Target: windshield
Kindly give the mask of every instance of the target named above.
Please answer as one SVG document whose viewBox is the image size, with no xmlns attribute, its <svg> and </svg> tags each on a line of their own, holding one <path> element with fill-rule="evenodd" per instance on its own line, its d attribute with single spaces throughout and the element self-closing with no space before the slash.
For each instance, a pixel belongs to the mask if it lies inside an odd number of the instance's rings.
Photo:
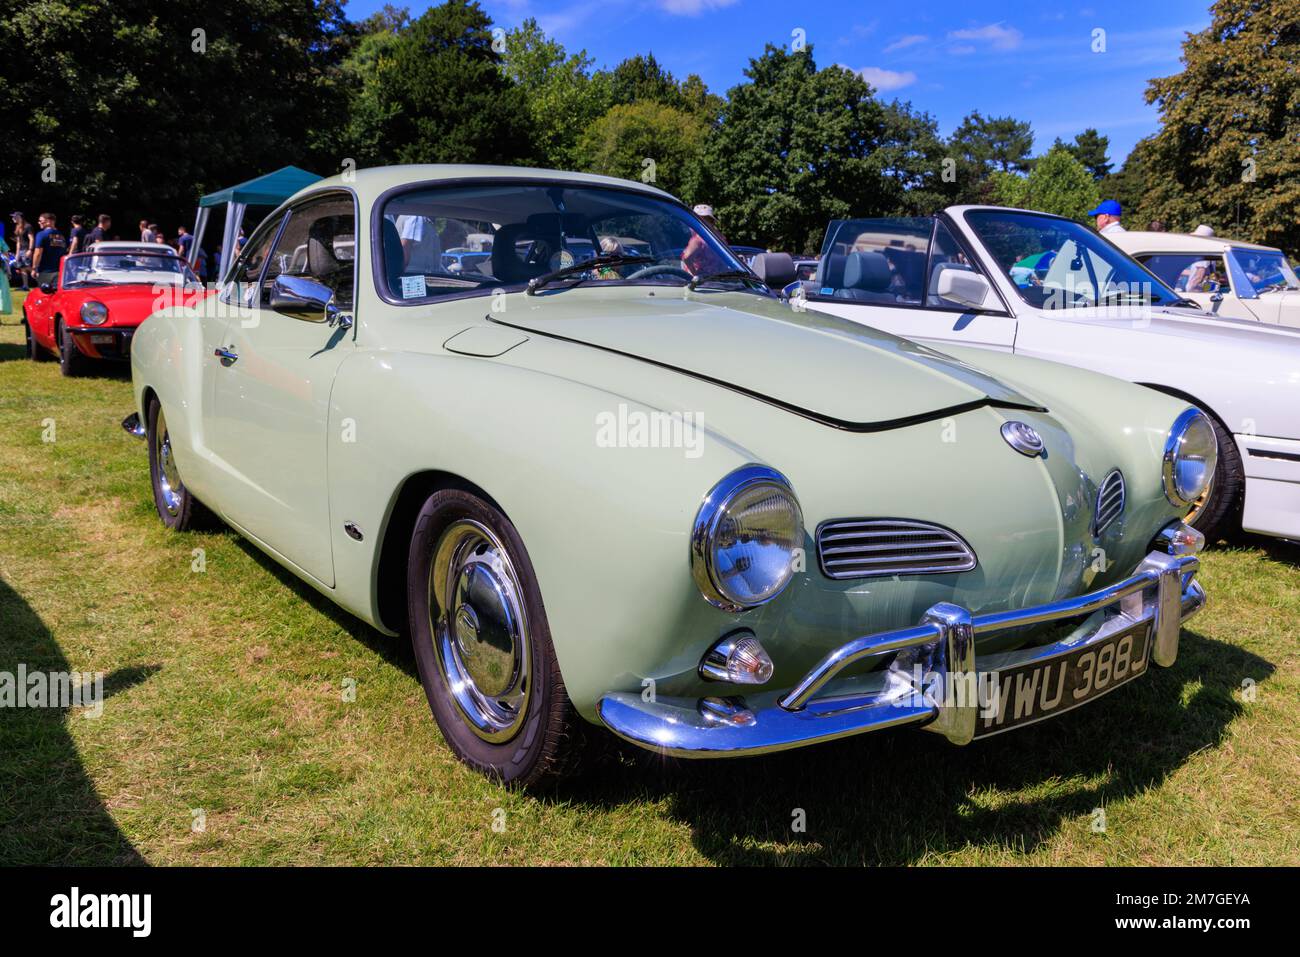
<svg viewBox="0 0 1300 957">
<path fill-rule="evenodd" d="M 612 188 L 574 184 L 523 184 L 518 182 L 435 187 L 404 192 L 387 201 L 381 213 L 383 267 L 377 278 L 389 298 L 404 303 L 428 302 L 452 295 L 492 294 L 496 288 L 522 288 L 528 281 L 599 257 L 624 256 L 638 261 L 575 270 L 566 280 L 683 286 L 695 277 L 745 268 L 688 210 L 655 196 Z"/>
<path fill-rule="evenodd" d="M 1090 307 L 1096 305 L 1140 303 L 1155 305 L 1174 305 L 1180 297 L 1124 253 L 1080 223 L 1054 217 L 1010 210 L 977 210 L 966 213 L 966 219 L 997 264 L 1013 282 L 1023 300 L 1034 307 L 1052 310 Z"/>
<path fill-rule="evenodd" d="M 1262 251 L 1237 248 L 1232 250 L 1232 254 L 1245 276 L 1257 292 L 1282 288 L 1295 289 L 1300 287 L 1295 273 L 1283 254 L 1275 251 Z"/>
<path fill-rule="evenodd" d="M 91 285 L 129 284 L 148 284 L 178 282 L 198 282 L 197 278 L 181 257 L 166 253 L 125 252 L 121 253 L 93 253 L 74 255 L 65 258 L 63 269 L 63 288 Z"/>
</svg>

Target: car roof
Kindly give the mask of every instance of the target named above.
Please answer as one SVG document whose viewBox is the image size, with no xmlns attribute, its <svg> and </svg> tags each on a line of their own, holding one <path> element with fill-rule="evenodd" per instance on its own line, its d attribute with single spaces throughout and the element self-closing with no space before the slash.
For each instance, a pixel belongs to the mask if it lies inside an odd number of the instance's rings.
<svg viewBox="0 0 1300 957">
<path fill-rule="evenodd" d="M 1114 234 L 1107 237 L 1123 248 L 1131 247 L 1142 251 L 1185 252 L 1220 252 L 1229 247 L 1254 249 L 1262 251 L 1279 252 L 1277 248 L 1241 241 L 1219 236 L 1196 236 L 1189 234 L 1166 232 L 1138 231 L 1127 231 L 1122 234 Z"/>
<path fill-rule="evenodd" d="M 159 243 L 149 243 L 141 241 L 98 241 L 91 244 L 87 251 L 95 251 L 108 252 L 126 249 L 151 249 L 155 247 L 161 252 L 169 252 L 176 256 L 176 251 L 169 246 Z"/>
<path fill-rule="evenodd" d="M 466 164 L 413 164 L 370 168 L 333 176 L 316 182 L 294 194 L 286 203 L 295 202 L 298 198 L 332 187 L 352 188 L 361 196 L 377 197 L 388 190 L 407 185 L 480 179 L 503 178 L 527 180 L 533 179 L 546 181 L 561 180 L 591 185 L 630 189 L 675 201 L 676 197 L 653 186 L 636 181 L 594 174 L 513 166 Z"/>
</svg>

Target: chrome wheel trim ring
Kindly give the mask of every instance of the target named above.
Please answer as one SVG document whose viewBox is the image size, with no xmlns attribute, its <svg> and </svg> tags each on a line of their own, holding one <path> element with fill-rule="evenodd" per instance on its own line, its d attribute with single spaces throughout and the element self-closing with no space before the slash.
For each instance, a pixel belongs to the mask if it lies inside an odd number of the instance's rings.
<svg viewBox="0 0 1300 957">
<path fill-rule="evenodd" d="M 164 507 L 170 516 L 177 516 L 180 510 L 183 487 L 174 458 L 164 415 L 160 408 L 156 421 L 155 430 L 156 459 L 158 467 L 158 483 Z"/>
<path fill-rule="evenodd" d="M 480 738 L 493 744 L 508 741 L 520 731 L 526 717 L 531 690 L 531 643 L 521 584 L 504 545 L 490 529 L 471 519 L 453 521 L 436 542 L 428 583 L 430 627 L 440 674 L 464 723 Z"/>
</svg>

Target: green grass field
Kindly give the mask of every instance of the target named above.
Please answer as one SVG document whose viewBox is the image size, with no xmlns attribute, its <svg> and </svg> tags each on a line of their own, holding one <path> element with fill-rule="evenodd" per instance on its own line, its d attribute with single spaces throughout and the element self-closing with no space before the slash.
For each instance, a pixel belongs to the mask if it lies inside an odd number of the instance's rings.
<svg viewBox="0 0 1300 957">
<path fill-rule="evenodd" d="M 462 767 L 444 746 L 424 700 L 410 650 L 337 610 L 228 531 L 167 535 L 153 513 L 145 448 L 118 428 L 132 404 L 126 372 L 73 380 L 24 358 L 21 329 L 10 315 L 0 329 L 0 669 L 104 671 L 109 696 L 99 719 L 45 709 L 0 709 L 0 863 L 301 864 L 1300 864 L 1300 547 L 1258 540 L 1207 554 L 1203 575 L 1212 603 L 1183 635 L 1180 661 L 1058 720 L 960 750 L 925 732 L 886 733 L 760 760 L 681 764 L 622 754 L 546 798 L 505 791 Z"/>
</svg>

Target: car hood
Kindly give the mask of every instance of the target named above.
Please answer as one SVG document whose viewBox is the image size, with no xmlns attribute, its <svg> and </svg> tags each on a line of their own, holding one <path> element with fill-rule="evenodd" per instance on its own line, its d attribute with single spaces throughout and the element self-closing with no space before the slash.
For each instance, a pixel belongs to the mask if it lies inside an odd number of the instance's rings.
<svg viewBox="0 0 1300 957">
<path fill-rule="evenodd" d="M 108 326 L 137 325 L 155 311 L 166 306 L 179 304 L 182 296 L 184 302 L 199 298 L 207 293 L 187 293 L 182 291 L 180 286 L 160 282 L 156 285 L 151 283 L 90 286 L 64 290 L 60 296 L 66 300 L 79 305 L 88 301 L 99 301 L 109 308 Z"/>
<path fill-rule="evenodd" d="M 1290 343 L 1300 346 L 1300 329 L 1261 322 L 1257 320 L 1222 317 L 1201 310 L 1188 308 L 1159 308 L 1151 310 L 1149 314 L 1135 314 L 1137 318 L 1102 310 L 1070 310 L 1068 315 L 1058 312 L 1043 312 L 1045 316 L 1055 319 L 1075 320 L 1095 325 L 1133 329 L 1210 342 L 1251 343 L 1257 345 L 1270 345 L 1286 349 Z"/>
<path fill-rule="evenodd" d="M 787 306 L 746 294 L 705 293 L 683 298 L 681 294 L 581 297 L 579 289 L 526 298 L 527 306 L 488 316 L 498 325 L 607 351 L 712 382 L 842 429 L 863 432 L 884 430 L 981 406 L 1041 410 L 1042 404 L 980 371 L 922 345 L 826 314 L 793 311 Z"/>
</svg>

